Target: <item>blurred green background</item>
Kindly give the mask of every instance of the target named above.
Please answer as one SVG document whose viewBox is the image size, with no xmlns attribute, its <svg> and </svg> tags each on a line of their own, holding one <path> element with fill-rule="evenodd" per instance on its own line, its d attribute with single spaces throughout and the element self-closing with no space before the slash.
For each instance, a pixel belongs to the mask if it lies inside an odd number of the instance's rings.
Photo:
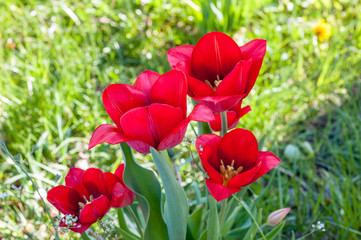
<svg viewBox="0 0 361 240">
<path fill-rule="evenodd" d="M 292 207 L 281 239 L 300 237 L 312 230 L 311 225 L 319 221 L 325 223 L 326 231 L 313 233 L 308 239 L 361 239 L 361 74 L 361 2 L 344 0 L 334 1 L 328 0 L 280 1 L 263 0 L 245 1 L 231 0 L 135 1 L 97 0 L 89 1 L 1 0 L 0 8 L 0 132 L 11 153 L 17 155 L 17 160 L 26 170 L 39 187 L 40 196 L 45 196 L 48 189 L 62 183 L 69 166 L 83 167 L 96 166 L 105 171 L 114 170 L 121 161 L 120 147 L 103 144 L 88 152 L 87 145 L 93 131 L 101 123 L 112 123 L 101 103 L 101 92 L 110 83 L 133 83 L 137 75 L 147 68 L 162 73 L 170 70 L 166 57 L 167 50 L 180 44 L 195 44 L 203 34 L 214 30 L 225 32 L 242 45 L 255 38 L 267 39 L 267 53 L 254 89 L 244 102 L 252 107 L 252 111 L 242 118 L 238 126 L 252 130 L 258 139 L 265 135 L 264 148 L 272 151 L 282 159 L 281 165 L 264 178 L 251 185 L 250 199 L 257 200 L 259 208 L 263 208 L 264 218 L 272 211 L 285 207 Z M 50 239 L 52 228 L 39 197 L 28 177 L 0 150 L 0 239 Z M 183 178 L 191 202 L 195 200 L 191 179 L 198 170 L 190 164 L 183 164 L 187 156 L 187 144 L 183 143 L 174 150 L 183 159 L 179 162 Z M 321 18 L 331 26 L 332 36 L 324 41 L 319 41 L 312 28 Z M 138 160 L 152 167 L 146 156 L 137 154 Z M 48 203 L 52 216 L 58 213 Z M 197 186 L 204 186 L 200 178 Z M 263 191 L 268 183 L 267 192 Z"/>
</svg>

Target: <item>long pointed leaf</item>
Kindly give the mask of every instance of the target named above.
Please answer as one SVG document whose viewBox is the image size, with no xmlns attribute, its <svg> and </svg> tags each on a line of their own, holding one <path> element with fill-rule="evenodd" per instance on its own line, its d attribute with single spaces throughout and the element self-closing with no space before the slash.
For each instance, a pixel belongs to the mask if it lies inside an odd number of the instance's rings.
<svg viewBox="0 0 361 240">
<path fill-rule="evenodd" d="M 210 240 L 218 240 L 219 238 L 220 229 L 219 224 L 218 216 L 217 203 L 213 196 L 209 195 L 208 199 L 209 201 L 209 206 L 210 210 L 207 223 L 207 239 Z"/>
<path fill-rule="evenodd" d="M 151 147 L 151 153 L 163 183 L 166 199 L 164 210 L 166 222 L 168 228 L 169 238 L 172 240 L 184 240 L 186 237 L 187 228 L 188 208 L 188 201 L 184 190 L 175 178 L 174 172 L 171 165 L 166 151 L 163 152 L 164 155 L 162 155 L 157 151 Z"/>
<path fill-rule="evenodd" d="M 124 161 L 125 159 L 125 168 L 123 177 L 125 183 L 132 191 L 136 193 L 139 203 L 143 213 L 146 225 L 144 232 L 144 239 L 149 240 L 159 239 L 160 240 L 164 239 L 164 240 L 168 239 L 168 235 L 167 228 L 161 213 L 161 187 L 158 180 L 153 171 L 144 168 L 138 164 L 134 158 L 130 148 L 126 143 L 122 143 L 121 145 Z"/>
</svg>

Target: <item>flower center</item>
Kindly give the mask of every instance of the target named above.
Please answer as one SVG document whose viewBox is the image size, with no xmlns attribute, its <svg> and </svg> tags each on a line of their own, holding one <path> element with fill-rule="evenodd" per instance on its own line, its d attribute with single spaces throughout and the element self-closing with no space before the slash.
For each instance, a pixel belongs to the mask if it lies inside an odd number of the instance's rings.
<svg viewBox="0 0 361 240">
<path fill-rule="evenodd" d="M 223 186 L 227 186 L 228 183 L 231 178 L 242 172 L 243 168 L 243 166 L 238 167 L 236 171 L 234 168 L 234 160 L 232 160 L 231 166 L 229 165 L 225 166 L 223 162 L 223 160 L 219 160 L 221 161 L 220 169 L 220 173 L 222 177 L 223 181 Z"/>
<path fill-rule="evenodd" d="M 214 81 L 214 85 L 212 85 L 212 83 L 208 80 L 203 81 L 208 85 L 214 90 L 216 90 L 216 89 L 221 82 L 222 81 L 219 76 L 220 75 L 217 75 L 217 79 Z"/>
<path fill-rule="evenodd" d="M 89 196 L 89 200 L 87 199 L 85 195 L 83 195 L 83 199 L 85 200 L 85 203 L 81 202 L 78 202 L 78 204 L 81 210 L 82 209 L 86 206 L 85 205 L 93 201 L 94 199 L 93 195 L 91 195 Z"/>
</svg>

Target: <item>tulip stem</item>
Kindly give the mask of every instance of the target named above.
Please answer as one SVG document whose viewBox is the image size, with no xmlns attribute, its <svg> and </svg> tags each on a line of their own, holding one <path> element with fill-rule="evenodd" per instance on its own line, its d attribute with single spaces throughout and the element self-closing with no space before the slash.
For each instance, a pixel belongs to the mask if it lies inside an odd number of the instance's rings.
<svg viewBox="0 0 361 240">
<path fill-rule="evenodd" d="M 220 132 L 220 136 L 222 137 L 226 134 L 228 130 L 227 117 L 227 113 L 228 112 L 224 111 L 220 113 L 221 119 L 221 127 L 222 127 Z"/>
<path fill-rule="evenodd" d="M 219 215 L 219 224 L 221 230 L 222 228 L 222 227 L 224 220 L 227 207 L 227 205 L 228 199 L 224 199 L 222 202 L 222 203 Z"/>
<path fill-rule="evenodd" d="M 264 234 L 261 228 L 258 224 L 255 218 L 251 212 L 250 212 L 249 208 L 244 202 L 239 199 L 234 195 L 232 195 L 242 206 L 246 211 L 251 218 L 254 223 L 258 229 L 258 230 L 261 234 L 263 239 L 267 240 L 267 239 Z"/>
<path fill-rule="evenodd" d="M 143 233 L 141 225 L 139 221 L 134 212 L 130 206 L 128 206 L 126 207 L 134 220 L 137 226 L 141 239 L 143 239 Z"/>
</svg>

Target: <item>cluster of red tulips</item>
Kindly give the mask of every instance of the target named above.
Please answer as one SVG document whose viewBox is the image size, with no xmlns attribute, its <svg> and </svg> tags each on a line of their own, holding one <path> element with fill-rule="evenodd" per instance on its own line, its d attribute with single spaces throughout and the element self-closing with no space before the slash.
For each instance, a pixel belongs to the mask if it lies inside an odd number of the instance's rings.
<svg viewBox="0 0 361 240">
<path fill-rule="evenodd" d="M 101 143 L 117 144 L 126 142 L 131 148 L 140 153 L 147 154 L 155 150 L 159 152 L 177 146 L 184 138 L 188 124 L 192 121 L 208 122 L 214 133 L 199 135 L 196 141 L 196 146 L 206 177 L 206 185 L 210 194 L 218 201 L 226 199 L 243 187 L 255 181 L 279 164 L 280 160 L 270 152 L 259 151 L 257 140 L 251 131 L 239 128 L 233 129 L 238 123 L 239 119 L 252 109 L 248 106 L 242 108 L 242 100 L 247 97 L 256 82 L 266 51 L 266 40 L 255 39 L 240 48 L 233 39 L 221 32 L 212 32 L 203 36 L 195 46 L 189 45 L 178 46 L 168 51 L 168 60 L 172 70 L 162 74 L 147 70 L 140 74 L 133 85 L 125 84 L 111 84 L 103 92 L 102 99 L 106 111 L 114 123 L 101 125 L 95 130 L 89 144 L 89 149 Z M 64 214 L 77 216 L 76 221 L 70 229 L 81 233 L 106 214 L 111 207 L 122 207 L 132 204 L 136 194 L 129 189 L 123 180 L 124 164 L 121 164 L 115 173 L 103 172 L 99 169 L 92 168 L 85 171 L 72 167 L 65 179 L 65 186 L 57 186 L 48 192 L 48 201 Z M 187 94 L 197 103 L 189 114 L 187 114 Z"/>
</svg>

